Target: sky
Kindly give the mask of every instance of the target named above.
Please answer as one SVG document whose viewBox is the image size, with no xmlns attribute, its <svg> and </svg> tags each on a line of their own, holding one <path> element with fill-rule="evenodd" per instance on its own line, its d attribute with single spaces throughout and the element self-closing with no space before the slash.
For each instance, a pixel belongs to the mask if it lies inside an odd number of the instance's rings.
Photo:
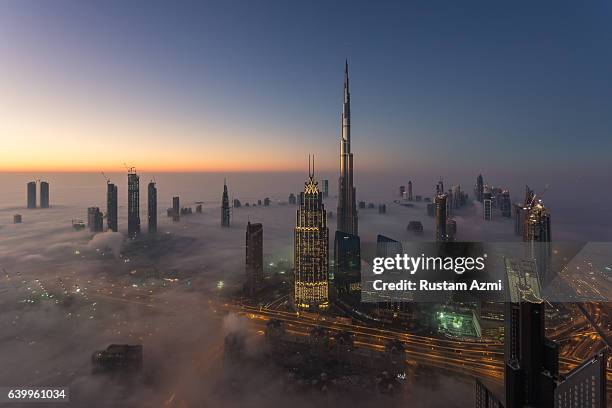
<svg viewBox="0 0 612 408">
<path fill-rule="evenodd" d="M 350 60 L 353 150 L 358 171 L 420 171 L 441 174 L 468 167 L 470 172 L 532 172 L 600 174 L 609 170 L 609 152 L 612 147 L 612 46 L 612 4 L 603 1 L 587 2 L 555 1 L 513 3 L 412 1 L 394 2 L 348 1 L 252 1 L 194 2 L 122 1 L 86 2 L 61 0 L 48 2 L 6 0 L 0 3 L 0 171 L 122 171 L 125 163 L 146 171 L 303 171 L 308 154 L 316 154 L 319 169 L 337 170 L 344 59 Z"/>
</svg>

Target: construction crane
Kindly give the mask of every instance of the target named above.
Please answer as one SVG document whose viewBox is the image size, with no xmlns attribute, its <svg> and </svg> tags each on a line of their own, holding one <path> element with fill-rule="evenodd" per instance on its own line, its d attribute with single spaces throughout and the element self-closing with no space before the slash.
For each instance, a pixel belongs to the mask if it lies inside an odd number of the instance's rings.
<svg viewBox="0 0 612 408">
<path fill-rule="evenodd" d="M 129 173 L 135 173 L 135 167 L 131 166 L 129 166 L 125 163 L 124 162 L 124 166 L 128 172 Z"/>
<path fill-rule="evenodd" d="M 101 173 L 102 175 L 105 179 L 108 185 L 109 183 L 110 185 L 111 181 L 110 178 L 106 176 L 105 172 L 103 170 Z"/>
<path fill-rule="evenodd" d="M 536 200 L 536 198 L 540 198 L 549 190 L 550 186 L 550 184 L 546 184 L 541 194 L 536 194 L 534 193 L 531 201 L 529 204 L 529 205 L 531 208 L 534 204 Z"/>
</svg>

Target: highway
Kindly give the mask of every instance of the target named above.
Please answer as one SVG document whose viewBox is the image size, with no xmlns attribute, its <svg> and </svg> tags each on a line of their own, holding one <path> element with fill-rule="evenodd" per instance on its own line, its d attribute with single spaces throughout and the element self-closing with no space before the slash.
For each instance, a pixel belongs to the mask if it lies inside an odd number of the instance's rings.
<svg viewBox="0 0 612 408">
<path fill-rule="evenodd" d="M 399 340 L 405 345 L 407 363 L 439 368 L 451 372 L 499 381 L 503 380 L 504 370 L 503 343 L 474 342 L 458 341 L 428 337 L 382 329 L 360 326 L 312 315 L 303 315 L 299 316 L 295 313 L 244 306 L 226 304 L 222 307 L 229 312 L 233 312 L 246 316 L 258 330 L 262 330 L 269 319 L 276 319 L 282 321 L 287 329 L 294 333 L 307 335 L 313 327 L 322 327 L 333 332 L 347 331 L 353 335 L 356 346 L 384 352 L 386 343 L 391 340 Z M 579 365 L 580 361 L 567 357 L 560 357 L 559 365 L 562 373 L 567 372 Z M 608 377 L 608 393 L 612 396 L 612 372 Z"/>
</svg>

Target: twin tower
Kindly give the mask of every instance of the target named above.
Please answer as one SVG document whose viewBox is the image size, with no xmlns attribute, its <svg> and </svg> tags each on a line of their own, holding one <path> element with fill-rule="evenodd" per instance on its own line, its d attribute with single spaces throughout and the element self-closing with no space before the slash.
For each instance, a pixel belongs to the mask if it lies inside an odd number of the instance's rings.
<svg viewBox="0 0 612 408">
<path fill-rule="evenodd" d="M 314 177 L 314 158 L 311 166 L 309 158 L 309 175 L 300 202 L 300 207 L 297 211 L 294 235 L 295 285 L 294 291 L 295 303 L 298 308 L 309 310 L 325 310 L 329 305 L 329 231 L 327 225 L 327 217 L 322 200 L 323 196 Z M 358 223 L 355 194 L 355 188 L 353 184 L 353 155 L 351 151 L 350 112 L 350 100 L 348 66 L 345 62 L 343 106 L 341 117 L 340 172 L 338 188 L 337 230 L 347 234 L 358 235 Z"/>
</svg>

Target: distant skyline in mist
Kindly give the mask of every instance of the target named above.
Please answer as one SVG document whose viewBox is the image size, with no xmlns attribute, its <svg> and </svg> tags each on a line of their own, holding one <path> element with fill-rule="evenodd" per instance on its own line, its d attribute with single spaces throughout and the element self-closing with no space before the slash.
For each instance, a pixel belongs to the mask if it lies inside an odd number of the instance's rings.
<svg viewBox="0 0 612 408">
<path fill-rule="evenodd" d="M 606 2 L 580 3 L 567 1 L 523 2 L 506 5 L 482 1 L 469 3 L 416 1 L 375 3 L 362 1 L 312 2 L 145 2 L 11 1 L 0 2 L 0 139 L 0 171 L 123 171 L 123 162 L 147 172 L 246 172 L 301 172 L 307 167 L 307 154 L 315 154 L 320 171 L 337 172 L 344 58 L 349 58 L 351 82 L 353 148 L 356 174 L 375 173 L 429 174 L 433 178 L 446 175 L 513 174 L 518 178 L 541 172 L 540 178 L 601 175 L 609 170 L 609 152 L 612 148 L 612 47 L 612 5 Z"/>
</svg>

